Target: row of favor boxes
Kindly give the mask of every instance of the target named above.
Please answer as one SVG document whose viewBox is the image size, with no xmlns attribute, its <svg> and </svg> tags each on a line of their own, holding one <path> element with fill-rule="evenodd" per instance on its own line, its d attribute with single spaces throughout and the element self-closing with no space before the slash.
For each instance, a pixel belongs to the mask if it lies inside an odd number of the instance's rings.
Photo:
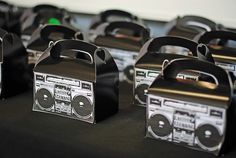
<svg viewBox="0 0 236 158">
<path fill-rule="evenodd" d="M 1 41 L 0 70 L 0 94 L 1 98 L 6 98 L 21 92 L 33 83 L 34 97 L 33 110 L 67 117 L 91 123 L 95 123 L 108 117 L 118 112 L 119 102 L 119 82 L 126 82 L 133 87 L 134 103 L 146 107 L 146 136 L 179 144 L 192 148 L 213 153 L 217 155 L 227 146 L 228 135 L 232 130 L 233 105 L 235 73 L 235 56 L 236 50 L 232 41 L 236 41 L 236 33 L 226 29 L 222 26 L 200 17 L 188 16 L 177 19 L 168 24 L 168 35 L 173 35 L 154 38 L 150 38 L 150 32 L 147 26 L 137 17 L 127 12 L 116 10 L 105 11 L 95 17 L 91 25 L 88 38 L 91 43 L 83 41 L 83 34 L 77 29 L 72 27 L 65 15 L 65 11 L 51 6 L 38 6 L 25 12 L 21 19 L 26 32 L 21 34 L 21 39 L 14 34 L 0 30 Z M 43 19 L 50 24 L 39 25 L 38 21 Z"/>
<path fill-rule="evenodd" d="M 168 41 L 185 43 L 185 39 L 174 37 L 163 37 L 153 39 L 146 43 L 142 49 L 148 52 L 150 56 L 143 58 L 148 54 L 139 57 L 146 62 L 141 64 L 142 68 L 135 69 L 135 74 L 139 76 L 134 79 L 144 82 L 141 84 L 150 84 L 143 90 L 137 92 L 144 96 L 143 101 L 146 107 L 146 136 L 179 144 L 195 149 L 205 151 L 219 155 L 227 145 L 228 141 L 228 136 L 232 133 L 233 123 L 233 113 L 234 109 L 233 98 L 234 97 L 232 79 L 228 71 L 214 64 L 213 59 L 209 53 L 207 46 L 200 44 L 195 44 L 192 50 L 196 56 L 190 57 L 176 54 L 160 53 L 153 51 L 153 48 L 158 49 L 160 45 Z M 108 117 L 118 112 L 119 102 L 119 73 L 118 68 L 111 54 L 105 49 L 80 40 L 61 40 L 52 44 L 37 61 L 34 70 L 34 94 L 33 111 L 36 111 L 59 115 L 91 123 L 95 123 Z M 152 58 L 163 60 L 162 64 L 158 64 L 151 61 Z M 147 68 L 154 65 L 157 71 Z"/>
</svg>

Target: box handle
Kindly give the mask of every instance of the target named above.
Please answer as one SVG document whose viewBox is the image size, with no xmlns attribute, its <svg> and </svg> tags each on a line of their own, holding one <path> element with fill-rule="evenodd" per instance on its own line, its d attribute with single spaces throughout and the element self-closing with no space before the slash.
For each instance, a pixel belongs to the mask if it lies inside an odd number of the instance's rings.
<svg viewBox="0 0 236 158">
<path fill-rule="evenodd" d="M 116 21 L 118 22 L 113 22 L 109 23 L 105 29 L 105 33 L 106 35 L 110 35 L 114 36 L 114 32 L 120 29 L 124 29 L 132 31 L 139 35 L 139 38 L 140 40 L 145 42 L 146 41 L 149 39 L 150 33 L 149 29 L 148 29 L 141 25 L 136 23 L 130 22 Z"/>
<path fill-rule="evenodd" d="M 216 30 L 216 25 L 217 27 L 216 23 L 215 23 L 212 21 L 208 19 L 198 16 L 193 16 L 189 15 L 191 16 L 185 16 L 181 18 L 179 23 L 178 25 L 185 27 L 192 27 L 201 28 L 207 31 Z"/>
<path fill-rule="evenodd" d="M 41 4 L 39 5 L 38 5 L 34 7 L 33 8 L 33 12 L 39 12 L 41 10 L 59 10 L 59 8 L 53 5 L 45 4 Z"/>
<path fill-rule="evenodd" d="M 210 44 L 211 41 L 215 39 L 219 39 L 224 41 L 233 40 L 231 41 L 236 41 L 236 34 L 235 32 L 227 31 L 209 31 L 211 32 L 206 32 L 200 37 L 198 42 L 200 43 L 209 44 Z"/>
<path fill-rule="evenodd" d="M 138 18 L 130 13 L 122 10 L 117 10 L 113 9 L 115 10 L 108 10 L 101 13 L 101 21 L 103 22 L 107 22 L 108 17 L 113 16 L 120 16 L 125 17 L 130 19 L 130 21 L 135 20 L 139 19 Z"/>
<path fill-rule="evenodd" d="M 195 42 L 184 38 L 172 36 L 166 36 L 164 37 L 159 37 L 152 40 L 147 48 L 147 53 L 158 52 L 160 51 L 161 47 L 170 45 L 173 46 L 179 46 L 185 48 L 186 48 L 192 52 L 192 55 L 197 57 L 197 47 L 198 43 Z"/>
<path fill-rule="evenodd" d="M 163 76 L 165 79 L 172 78 L 176 78 L 179 73 L 186 70 L 191 71 L 199 72 L 200 73 L 211 76 L 215 81 L 216 85 L 220 85 L 231 86 L 229 74 L 223 69 L 211 63 L 202 61 L 195 59 L 189 59 L 186 58 L 182 59 L 177 59 L 173 60 L 165 66 L 164 70 L 163 71 Z"/>
<path fill-rule="evenodd" d="M 64 36 L 63 39 L 76 39 L 83 40 L 83 36 L 81 32 L 77 32 L 73 29 L 62 25 L 52 25 L 46 24 L 48 25 L 44 25 L 41 31 L 41 36 L 44 40 L 49 41 L 47 40 L 52 41 L 54 40 L 50 38 L 50 35 L 54 33 L 59 33 L 63 35 Z"/>
<path fill-rule="evenodd" d="M 84 59 L 88 60 L 92 65 L 94 62 L 94 52 L 95 52 L 97 48 L 98 47 L 94 45 L 83 41 L 77 40 L 68 39 L 66 40 L 60 40 L 56 42 L 52 45 L 52 47 L 50 51 L 50 56 L 55 59 L 57 59 L 61 57 L 62 52 L 73 52 L 74 54 L 74 58 L 79 59 Z M 86 55 L 86 58 L 84 58 L 85 56 L 83 55 Z"/>
</svg>

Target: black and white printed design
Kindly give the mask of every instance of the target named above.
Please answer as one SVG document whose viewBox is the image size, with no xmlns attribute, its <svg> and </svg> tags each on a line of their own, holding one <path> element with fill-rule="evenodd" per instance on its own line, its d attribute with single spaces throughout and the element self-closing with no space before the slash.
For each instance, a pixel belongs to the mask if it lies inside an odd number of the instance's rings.
<svg viewBox="0 0 236 158">
<path fill-rule="evenodd" d="M 161 75 L 161 71 L 149 70 L 145 69 L 135 68 L 134 88 L 134 94 L 135 104 L 141 105 L 144 106 L 146 105 L 146 94 L 149 87 L 152 83 L 158 76 L 160 73 Z M 198 76 L 191 75 L 185 74 L 181 73 L 183 74 L 178 74 L 177 78 L 185 79 L 198 80 Z"/>
<path fill-rule="evenodd" d="M 34 73 L 34 78 L 35 82 L 34 89 L 34 101 L 33 110 L 38 111 L 57 114 L 60 115 L 85 121 L 90 123 L 94 122 L 94 101 L 93 84 L 89 82 L 58 76 L 41 73 Z"/>
<path fill-rule="evenodd" d="M 27 47 L 29 41 L 31 37 L 30 35 L 21 35 L 21 39 L 24 46 Z"/>
<path fill-rule="evenodd" d="M 32 49 L 27 49 L 28 55 L 28 64 L 35 64 L 38 60 L 40 57 L 44 52 L 40 51 L 30 50 Z"/>
<path fill-rule="evenodd" d="M 119 79 L 122 83 L 122 81 L 127 81 L 129 83 L 133 83 L 134 67 L 135 62 L 138 55 L 138 52 L 123 50 L 119 49 L 107 48 L 110 53 L 114 59 L 117 65 L 119 72 Z"/>
<path fill-rule="evenodd" d="M 228 63 L 216 62 L 215 63 L 216 65 L 226 70 L 227 71 L 231 72 L 235 75 L 233 76 L 236 76 L 236 65 Z"/>
<path fill-rule="evenodd" d="M 145 105 L 146 103 L 146 94 L 149 87 L 155 79 L 161 72 L 159 71 L 149 70 L 136 68 L 135 69 L 134 87 L 135 88 L 134 91 L 135 103 L 142 104 L 140 105 Z"/>
<path fill-rule="evenodd" d="M 170 142 L 174 142 L 180 144 L 208 151 L 215 151 L 220 149 L 222 145 L 226 122 L 226 113 L 225 109 L 216 107 L 188 102 L 166 98 L 161 97 L 152 95 L 148 95 L 147 120 L 147 136 L 157 139 L 165 140 Z"/>
<path fill-rule="evenodd" d="M 192 54 L 192 52 L 191 52 L 186 48 L 178 46 L 163 46 L 160 51 L 161 53 L 172 54 L 177 54 L 181 55 L 188 56 Z"/>
</svg>

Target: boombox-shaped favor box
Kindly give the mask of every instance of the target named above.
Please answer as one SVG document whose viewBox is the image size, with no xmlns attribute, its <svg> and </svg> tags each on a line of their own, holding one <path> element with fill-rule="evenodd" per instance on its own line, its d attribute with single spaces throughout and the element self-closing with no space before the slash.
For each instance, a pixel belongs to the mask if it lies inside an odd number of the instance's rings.
<svg viewBox="0 0 236 158">
<path fill-rule="evenodd" d="M 160 75 L 153 83 L 148 90 L 147 101 L 146 136 L 156 139 L 170 142 L 195 149 L 212 153 L 218 155 L 226 149 L 229 133 L 232 132 L 231 127 L 233 127 L 232 120 L 232 114 L 233 110 L 232 101 L 232 81 L 227 71 L 211 63 L 197 60 L 195 59 L 176 59 L 167 64 L 163 71 L 163 75 Z M 198 81 L 180 79 L 176 78 L 178 73 L 185 70 L 188 70 L 200 72 L 208 75 L 213 78 L 214 82 Z"/>
<path fill-rule="evenodd" d="M 222 28 L 224 26 L 215 23 L 215 22 L 212 21 L 203 17 L 195 16 L 190 15 L 190 16 L 177 17 L 177 18 L 167 23 L 166 27 L 167 35 L 174 36 L 184 37 L 190 39 L 190 40 L 194 40 L 197 35 L 201 33 L 214 30 L 218 30 Z"/>
<path fill-rule="evenodd" d="M 206 44 L 209 46 L 209 49 L 215 61 L 215 64 L 223 68 L 231 73 L 236 77 L 236 48 L 230 46 L 229 43 L 231 41 L 236 41 L 236 34 L 235 32 L 225 31 L 211 31 L 205 33 L 199 38 L 199 42 Z M 215 42 L 214 41 L 214 40 L 218 41 L 218 44 Z"/>
<path fill-rule="evenodd" d="M 38 5 L 32 8 L 25 10 L 21 17 L 20 21 L 21 25 L 21 38 L 23 42 L 24 45 L 27 46 L 28 42 L 30 39 L 33 32 L 41 25 L 48 24 L 57 25 L 61 25 L 61 24 L 69 27 L 73 27 L 71 21 L 71 17 L 67 11 L 65 9 L 56 7 L 56 6 L 51 5 L 47 5 L 41 4 L 43 5 Z"/>
<path fill-rule="evenodd" d="M 200 59 L 210 60 L 212 57 L 207 51 L 206 45 L 198 45 L 197 43 L 187 39 L 176 37 L 167 36 L 165 37 L 161 37 L 152 39 L 145 43 L 145 44 L 140 51 L 139 55 L 135 64 L 134 83 L 133 88 L 134 100 L 134 104 L 145 106 L 146 104 L 146 93 L 148 88 L 151 84 L 161 72 L 165 62 L 170 61 L 174 59 L 181 58 L 190 58 L 197 57 Z M 200 74 L 185 71 L 178 75 L 179 78 L 183 78 L 188 79 L 197 80 Z M 178 54 L 178 51 L 165 52 L 163 48 L 167 46 L 168 47 L 174 47 L 178 46 L 187 50 L 185 55 Z"/>
<path fill-rule="evenodd" d="M 112 10 L 107 10 L 103 11 L 97 15 L 93 18 L 91 24 L 90 29 L 94 29 L 95 28 L 99 25 L 103 23 L 109 22 L 122 21 L 132 22 L 137 23 L 143 25 L 144 23 L 142 19 L 141 19 L 137 16 L 129 12 L 122 10 L 110 9 Z"/>
<path fill-rule="evenodd" d="M 27 51 L 29 54 L 29 64 L 30 64 L 34 65 L 35 63 L 48 47 L 51 41 L 52 42 L 56 42 L 57 40 L 66 39 L 74 39 L 83 40 L 83 36 L 81 32 L 71 27 L 64 25 L 57 25 L 47 24 L 39 27 L 34 31 L 29 41 L 28 40 Z"/>
<path fill-rule="evenodd" d="M 12 4 L 7 2 L 8 1 L 0 1 L 0 28 L 1 28 L 9 32 L 15 33 L 15 34 L 19 35 L 20 33 L 20 21 L 19 19 L 21 15 L 21 10 L 16 6 Z"/>
<path fill-rule="evenodd" d="M 106 50 L 85 42 L 77 40 L 60 40 L 50 46 L 40 58 L 36 64 L 34 70 L 34 96 L 33 111 L 36 111 L 59 115 L 91 123 L 95 123 L 106 118 L 106 117 L 110 116 L 118 111 L 118 97 L 119 76 L 118 69 L 113 59 Z"/>
<path fill-rule="evenodd" d="M 0 98 L 5 98 L 13 96 L 23 92 L 28 89 L 28 83 L 29 79 L 28 70 L 28 57 L 26 50 L 18 36 L 14 34 L 6 32 L 5 30 L 0 29 Z"/>
<path fill-rule="evenodd" d="M 128 83 L 132 85 L 133 82 L 134 64 L 139 51 L 144 43 L 149 39 L 150 34 L 149 29 L 148 29 L 143 25 L 137 23 L 122 21 L 117 21 L 108 23 L 110 22 L 103 23 L 94 28 L 93 27 L 90 31 L 89 40 L 97 45 L 102 46 L 107 48 L 113 57 L 118 67 L 120 74 L 119 81 L 124 82 Z"/>
</svg>

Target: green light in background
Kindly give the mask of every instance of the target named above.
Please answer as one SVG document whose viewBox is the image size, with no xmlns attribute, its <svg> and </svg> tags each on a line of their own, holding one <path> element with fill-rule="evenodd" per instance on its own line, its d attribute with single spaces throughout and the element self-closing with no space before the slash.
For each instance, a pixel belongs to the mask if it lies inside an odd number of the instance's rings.
<svg viewBox="0 0 236 158">
<path fill-rule="evenodd" d="M 60 20 L 59 20 L 56 18 L 50 18 L 48 21 L 49 24 L 58 25 L 62 24 L 61 23 Z"/>
</svg>

